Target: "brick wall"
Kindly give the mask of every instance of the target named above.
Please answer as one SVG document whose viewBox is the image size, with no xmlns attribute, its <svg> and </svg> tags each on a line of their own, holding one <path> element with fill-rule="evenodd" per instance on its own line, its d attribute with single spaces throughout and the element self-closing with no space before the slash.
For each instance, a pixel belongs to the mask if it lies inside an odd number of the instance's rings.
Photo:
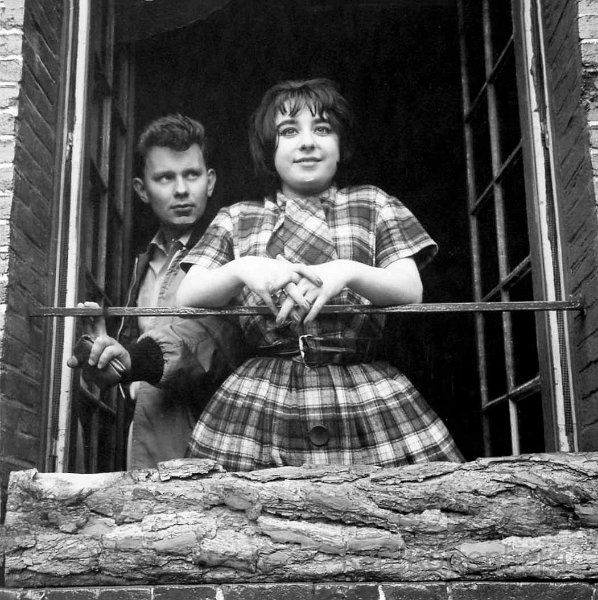
<svg viewBox="0 0 598 600">
<path fill-rule="evenodd" d="M 33 302 L 45 304 L 49 270 L 51 209 L 54 193 L 54 172 L 56 125 L 60 69 L 59 61 L 62 13 L 62 0 L 0 0 L 0 377 L 0 474 L 3 480 L 9 470 L 29 467 L 37 464 L 40 452 L 40 428 L 43 415 L 41 385 L 43 342 L 43 324 L 29 319 L 27 314 L 28 306 Z"/>
<path fill-rule="evenodd" d="M 222 585 L 155 586 L 76 588 L 50 588 L 33 590 L 15 589 L 0 589 L 0 600 L 30 600 L 34 599 L 55 600 L 516 600 L 596 600 L 598 596 L 598 587 L 589 583 L 575 582 L 480 582 L 417 583 L 314 583 Z"/>
<path fill-rule="evenodd" d="M 550 108 L 554 124 L 553 139 L 556 152 L 556 178 L 560 203 L 569 281 L 568 286 L 570 293 L 582 296 L 587 306 L 586 314 L 573 317 L 574 366 L 577 376 L 579 401 L 578 414 L 581 451 L 598 450 L 598 346 L 596 342 L 598 327 L 598 219 L 596 213 L 596 188 L 594 182 L 598 173 L 598 90 L 596 86 L 598 71 L 598 0 L 542 0 Z"/>
</svg>

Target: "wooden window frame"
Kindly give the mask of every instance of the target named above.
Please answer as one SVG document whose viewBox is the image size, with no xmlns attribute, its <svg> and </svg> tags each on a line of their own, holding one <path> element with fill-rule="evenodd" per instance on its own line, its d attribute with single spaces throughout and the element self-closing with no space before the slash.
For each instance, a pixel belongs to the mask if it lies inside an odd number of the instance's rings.
<svg viewBox="0 0 598 600">
<path fill-rule="evenodd" d="M 60 233 L 57 245 L 55 302 L 73 305 L 83 300 L 95 300 L 104 305 L 121 304 L 124 298 L 131 264 L 130 260 L 132 140 L 133 76 L 127 48 L 115 45 L 115 17 L 114 0 L 82 0 L 69 3 L 68 18 L 73 22 L 68 33 L 71 41 L 67 59 L 72 63 L 71 76 L 64 80 L 66 104 L 64 110 L 70 151 L 62 166 L 65 182 L 58 201 L 65 206 L 55 226 Z M 49 400 L 45 466 L 48 470 L 75 471 L 119 470 L 125 467 L 126 441 L 126 409 L 118 399 L 116 390 L 102 391 L 85 383 L 78 373 L 65 366 L 75 340 L 80 334 L 80 322 L 66 320 L 61 327 L 55 323 L 54 330 L 63 334 L 51 337 L 49 353 L 52 357 L 46 386 Z M 117 245 L 112 253 L 108 247 L 111 231 L 119 229 Z M 78 441 L 83 430 L 87 438 L 85 450 Z M 101 452 L 102 444 L 107 445 L 107 452 Z"/>
<path fill-rule="evenodd" d="M 458 1 L 459 14 L 468 197 L 475 301 L 484 302 L 499 296 L 502 302 L 510 302 L 510 286 L 531 272 L 534 297 L 548 301 L 565 301 L 565 284 L 557 202 L 555 197 L 554 154 L 548 142 L 550 115 L 547 99 L 540 5 L 536 0 L 525 0 L 513 3 L 513 31 L 509 39 L 497 50 L 493 45 L 490 0 L 481 0 L 484 56 L 484 83 L 472 94 L 469 85 L 467 36 L 463 0 Z M 519 417 L 519 407 L 534 394 L 541 391 L 545 450 L 577 450 L 574 379 L 572 374 L 568 319 L 562 312 L 537 313 L 535 321 L 540 374 L 522 383 L 515 382 L 515 370 L 513 325 L 510 312 L 504 311 L 501 324 L 507 392 L 493 397 L 489 394 L 486 319 L 482 311 L 476 315 L 476 337 L 485 451 L 488 456 L 492 454 L 490 425 L 493 410 L 506 404 L 509 412 L 509 433 L 512 455 L 521 453 Z M 502 180 L 516 162 L 523 160 L 530 249 L 529 255 L 514 266 L 509 265 L 507 257 L 507 238 Z M 512 52 L 515 62 L 521 131 L 521 140 L 506 157 L 502 155 L 495 83 Z M 498 262 L 498 282 L 489 291 L 482 288 L 482 247 L 477 215 L 486 202 L 493 202 Z M 483 102 L 487 102 L 487 112 L 492 172 L 490 182 L 480 191 L 476 190 L 476 169 L 475 142 L 472 121 Z"/>
</svg>

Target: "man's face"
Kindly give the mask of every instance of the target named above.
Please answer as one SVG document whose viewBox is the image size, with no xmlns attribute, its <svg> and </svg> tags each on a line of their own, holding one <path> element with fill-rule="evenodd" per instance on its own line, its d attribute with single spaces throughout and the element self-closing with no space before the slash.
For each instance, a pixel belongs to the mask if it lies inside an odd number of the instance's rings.
<svg viewBox="0 0 598 600">
<path fill-rule="evenodd" d="M 142 178 L 135 178 L 133 182 L 136 191 L 142 201 L 150 205 L 165 232 L 170 235 L 181 234 L 195 224 L 204 213 L 208 199 L 212 194 L 216 180 L 216 175 L 213 169 L 207 169 L 200 145 L 194 144 L 186 150 L 179 151 L 159 146 L 152 147 L 147 154 Z"/>
</svg>

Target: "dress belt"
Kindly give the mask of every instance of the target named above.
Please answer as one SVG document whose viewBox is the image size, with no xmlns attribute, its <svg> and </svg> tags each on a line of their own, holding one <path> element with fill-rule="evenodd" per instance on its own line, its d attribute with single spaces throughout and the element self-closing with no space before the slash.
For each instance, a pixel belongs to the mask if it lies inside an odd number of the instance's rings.
<svg viewBox="0 0 598 600">
<path fill-rule="evenodd" d="M 256 356 L 263 357 L 287 358 L 303 363 L 307 366 L 313 367 L 331 364 L 344 365 L 370 362 L 374 360 L 376 340 L 369 338 L 334 338 L 322 336 L 316 336 L 309 334 L 299 335 L 297 345 L 288 344 L 284 342 L 267 346 L 261 346 L 256 349 Z"/>
</svg>

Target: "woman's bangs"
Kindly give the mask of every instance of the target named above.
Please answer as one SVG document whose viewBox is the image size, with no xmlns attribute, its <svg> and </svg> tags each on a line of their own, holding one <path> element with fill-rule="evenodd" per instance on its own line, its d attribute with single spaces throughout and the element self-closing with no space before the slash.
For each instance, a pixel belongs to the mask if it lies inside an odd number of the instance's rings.
<svg viewBox="0 0 598 600">
<path fill-rule="evenodd" d="M 280 97 L 277 103 L 277 108 L 279 113 L 292 118 L 296 117 L 304 108 L 308 108 L 313 116 L 320 116 L 327 115 L 330 111 L 330 103 L 329 99 L 323 98 L 312 90 L 289 90 L 287 93 Z"/>
</svg>

